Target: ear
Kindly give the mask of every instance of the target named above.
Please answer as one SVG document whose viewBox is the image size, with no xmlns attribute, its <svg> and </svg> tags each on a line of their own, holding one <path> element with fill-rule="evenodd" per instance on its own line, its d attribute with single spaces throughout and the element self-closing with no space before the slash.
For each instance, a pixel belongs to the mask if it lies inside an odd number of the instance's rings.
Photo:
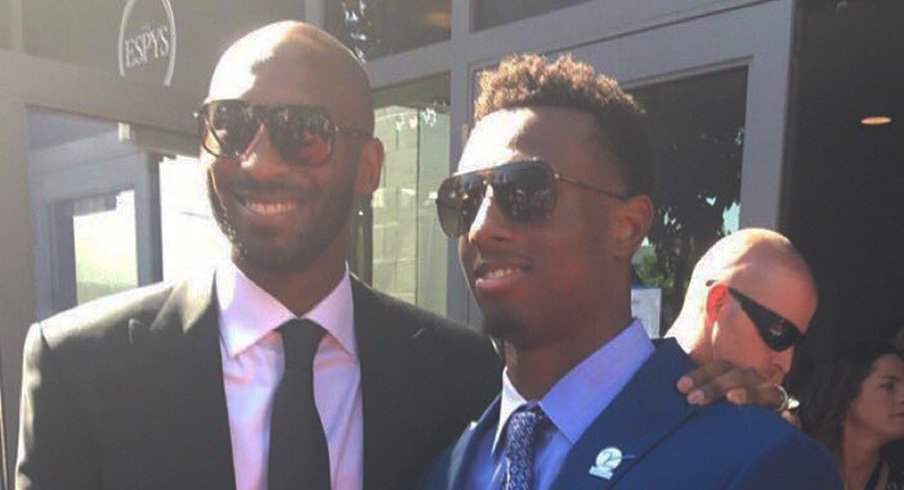
<svg viewBox="0 0 904 490">
<path fill-rule="evenodd" d="M 378 138 L 372 138 L 363 144 L 360 151 L 359 162 L 355 182 L 355 193 L 359 199 L 369 199 L 378 187 L 384 158 L 384 151 L 382 143 Z"/>
<path fill-rule="evenodd" d="M 728 289 L 724 286 L 720 284 L 713 285 L 715 286 L 710 287 L 707 293 L 705 307 L 705 324 L 709 325 L 714 322 L 726 300 Z"/>
<path fill-rule="evenodd" d="M 630 260 L 642 243 L 650 228 L 653 216 L 653 204 L 648 196 L 642 194 L 630 198 L 622 203 L 617 209 L 615 223 L 615 248 L 616 256 Z"/>
</svg>

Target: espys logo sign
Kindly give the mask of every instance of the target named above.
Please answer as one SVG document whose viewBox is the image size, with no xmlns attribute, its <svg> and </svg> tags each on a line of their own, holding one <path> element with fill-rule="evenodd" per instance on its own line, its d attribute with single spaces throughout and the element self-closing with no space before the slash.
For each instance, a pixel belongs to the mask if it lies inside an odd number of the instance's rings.
<svg viewBox="0 0 904 490">
<path fill-rule="evenodd" d="M 119 34 L 118 55 L 119 72 L 122 77 L 150 81 L 161 81 L 168 87 L 172 81 L 176 56 L 176 29 L 173 10 L 169 0 L 129 0 L 124 10 Z"/>
</svg>

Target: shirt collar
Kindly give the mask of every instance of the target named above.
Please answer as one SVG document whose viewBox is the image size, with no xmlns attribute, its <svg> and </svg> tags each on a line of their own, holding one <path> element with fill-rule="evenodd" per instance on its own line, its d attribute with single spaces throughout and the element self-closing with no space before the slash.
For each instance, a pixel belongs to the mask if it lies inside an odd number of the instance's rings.
<svg viewBox="0 0 904 490">
<path fill-rule="evenodd" d="M 240 354 L 285 322 L 296 317 L 290 310 L 249 278 L 231 261 L 223 261 L 216 269 L 215 287 L 219 306 L 219 314 L 221 337 L 229 356 L 233 358 Z M 354 332 L 353 298 L 347 265 L 341 280 L 334 289 L 309 311 L 297 318 L 309 319 L 319 324 L 350 355 L 357 357 L 357 348 Z"/>
<path fill-rule="evenodd" d="M 563 434 L 573 446 L 582 434 L 619 393 L 655 350 L 640 321 L 636 318 L 628 327 L 573 368 L 555 384 L 538 403 L 557 430 Z M 530 406 L 538 402 L 526 400 L 512 385 L 506 368 L 503 374 L 503 385 L 500 404 L 500 416 L 492 448 L 494 455 L 497 450 L 507 422 L 511 415 L 524 405 Z"/>
</svg>

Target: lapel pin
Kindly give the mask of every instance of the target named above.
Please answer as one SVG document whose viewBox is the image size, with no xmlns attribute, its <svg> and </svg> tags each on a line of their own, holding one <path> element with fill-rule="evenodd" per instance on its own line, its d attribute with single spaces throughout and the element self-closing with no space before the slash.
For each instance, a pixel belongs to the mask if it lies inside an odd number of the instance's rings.
<svg viewBox="0 0 904 490">
<path fill-rule="evenodd" d="M 612 479 L 614 470 L 623 462 L 623 456 L 622 451 L 615 447 L 609 447 L 600 451 L 596 457 L 594 465 L 590 469 L 588 474 L 608 480 Z"/>
</svg>

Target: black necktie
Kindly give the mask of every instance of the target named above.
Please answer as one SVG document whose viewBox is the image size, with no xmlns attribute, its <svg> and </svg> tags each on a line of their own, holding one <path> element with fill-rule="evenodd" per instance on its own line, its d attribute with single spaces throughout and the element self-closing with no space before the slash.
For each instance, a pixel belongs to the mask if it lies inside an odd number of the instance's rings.
<svg viewBox="0 0 904 490">
<path fill-rule="evenodd" d="M 312 321 L 295 319 L 287 322 L 279 328 L 283 340 L 285 359 L 285 373 L 274 395 L 271 425 L 269 460 L 269 490 L 330 490 L 330 472 L 328 448 L 322 424 L 314 402 L 313 379 L 313 359 L 318 346 L 324 335 L 324 329 Z"/>
</svg>

